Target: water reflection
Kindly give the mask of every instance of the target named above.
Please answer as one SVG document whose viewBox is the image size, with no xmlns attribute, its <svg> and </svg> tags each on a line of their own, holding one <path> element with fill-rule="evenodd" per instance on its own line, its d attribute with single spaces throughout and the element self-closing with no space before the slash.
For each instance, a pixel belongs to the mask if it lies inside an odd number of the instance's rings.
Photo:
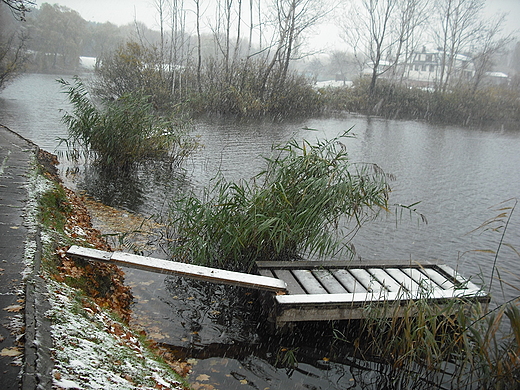
<svg viewBox="0 0 520 390">
<path fill-rule="evenodd" d="M 167 209 L 167 203 L 176 192 L 183 191 L 190 185 L 185 170 L 159 162 L 150 162 L 122 168 L 108 168 L 102 165 L 90 163 L 82 165 L 73 169 L 68 169 L 66 176 L 75 182 L 75 186 L 99 201 L 109 206 L 121 208 L 134 212 L 143 212 L 148 215 L 158 211 L 162 213 Z M 150 203 L 150 198 L 154 198 L 154 202 Z"/>
<path fill-rule="evenodd" d="M 86 192 L 96 199 L 109 206 L 116 206 L 131 210 L 136 210 L 140 208 L 144 201 L 144 188 L 145 184 L 140 179 L 138 173 L 135 169 L 107 169 L 98 165 L 89 165 L 83 170 L 83 174 L 79 184 Z"/>
</svg>

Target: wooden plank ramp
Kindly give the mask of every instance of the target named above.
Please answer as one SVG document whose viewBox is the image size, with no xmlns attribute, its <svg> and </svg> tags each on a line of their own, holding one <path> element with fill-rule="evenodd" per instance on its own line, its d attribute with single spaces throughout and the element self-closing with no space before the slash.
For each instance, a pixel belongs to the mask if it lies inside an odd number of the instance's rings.
<svg viewBox="0 0 520 390">
<path fill-rule="evenodd" d="M 269 321 L 280 327 L 287 323 L 303 321 L 317 321 L 359 319 L 367 318 L 367 307 L 378 309 L 378 316 L 403 316 L 407 302 L 423 299 L 442 305 L 453 299 L 462 298 L 468 303 L 477 302 L 488 303 L 490 298 L 486 292 L 448 266 L 432 262 L 398 261 L 365 261 L 361 262 L 323 261 L 295 261 L 293 262 L 257 262 L 258 272 L 262 275 L 274 275 L 283 279 L 287 282 L 288 293 L 284 295 L 271 296 L 266 306 L 269 312 Z"/>
<path fill-rule="evenodd" d="M 286 292 L 287 288 L 284 281 L 276 278 L 242 273 L 188 264 L 121 252 L 110 252 L 89 248 L 77 246 L 72 246 L 68 249 L 67 254 L 73 257 L 77 257 L 92 260 L 111 263 L 116 265 L 144 270 L 162 274 L 170 274 L 217 283 L 233 285 L 268 291 L 278 294 L 282 294 Z"/>
</svg>

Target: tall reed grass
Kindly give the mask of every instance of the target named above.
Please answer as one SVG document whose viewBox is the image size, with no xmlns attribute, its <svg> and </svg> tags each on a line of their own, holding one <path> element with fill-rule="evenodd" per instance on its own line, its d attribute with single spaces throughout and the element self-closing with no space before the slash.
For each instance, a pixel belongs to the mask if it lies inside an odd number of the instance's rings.
<svg viewBox="0 0 520 390">
<path fill-rule="evenodd" d="M 351 344 L 363 360 L 375 362 L 376 379 L 369 388 L 408 389 L 520 389 L 520 295 L 501 303 L 482 304 L 477 301 L 459 298 L 441 302 L 430 300 L 426 290 L 422 298 L 414 301 L 403 299 L 401 307 L 388 304 L 381 306 L 367 306 L 364 321 L 360 322 L 359 333 L 349 331 L 349 335 L 339 330 L 335 330 L 336 340 Z M 494 256 L 493 269 L 497 267 L 498 256 L 510 218 L 516 206 L 516 199 L 512 207 L 501 205 L 498 215 L 486 221 L 478 228 L 500 233 L 500 240 L 497 251 L 492 251 Z M 520 276 L 510 284 L 515 286 L 516 291 L 520 293 Z"/>
<path fill-rule="evenodd" d="M 172 256 L 179 260 L 230 269 L 251 270 L 255 262 L 261 260 L 295 260 L 303 255 L 330 256 L 343 251 L 346 255 L 353 253 L 347 240 L 365 221 L 377 215 L 380 210 L 386 210 L 389 188 L 386 174 L 376 165 L 351 163 L 341 139 L 349 136 L 347 132 L 339 137 L 311 144 L 307 141 L 298 142 L 294 139 L 274 148 L 273 156 L 265 158 L 266 168 L 250 181 L 228 182 L 219 175 L 201 197 L 191 193 L 175 200 L 171 207 L 170 225 L 174 233 L 171 249 Z M 349 228 L 342 229 L 345 219 Z"/>
<path fill-rule="evenodd" d="M 63 121 L 68 127 L 68 138 L 63 140 L 72 151 L 82 150 L 96 158 L 100 162 L 107 166 L 125 166 L 148 159 L 166 159 L 171 162 L 180 161 L 197 147 L 197 143 L 187 136 L 186 127 L 174 119 L 162 117 L 157 114 L 149 97 L 138 92 L 128 93 L 115 100 L 107 100 L 96 106 L 86 87 L 79 78 L 75 77 L 72 84 L 62 79 L 58 80 L 67 95 L 72 106 L 72 111 L 63 113 Z"/>
</svg>

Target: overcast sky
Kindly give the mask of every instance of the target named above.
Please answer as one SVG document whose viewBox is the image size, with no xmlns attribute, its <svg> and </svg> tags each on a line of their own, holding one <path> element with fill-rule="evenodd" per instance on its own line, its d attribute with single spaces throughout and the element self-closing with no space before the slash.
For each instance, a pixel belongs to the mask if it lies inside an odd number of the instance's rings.
<svg viewBox="0 0 520 390">
<path fill-rule="evenodd" d="M 146 24 L 149 28 L 158 29 L 158 25 L 153 0 L 61 0 L 53 1 L 46 1 L 52 4 L 57 3 L 77 11 L 85 19 L 89 21 L 100 22 L 104 22 L 109 21 L 114 24 L 121 25 L 131 23 L 136 19 Z M 505 27 L 505 31 L 509 33 L 520 29 L 520 0 L 487 0 L 484 15 L 489 17 L 499 12 L 509 13 Z M 321 32 L 320 36 L 313 38 L 311 42 L 312 46 L 320 45 L 325 46 L 329 43 L 340 41 L 336 30 L 330 25 L 316 30 Z M 185 1 L 186 8 L 192 5 L 192 1 Z M 194 34 L 194 26 L 192 31 L 188 28 L 188 32 Z M 41 0 L 36 3 L 41 4 Z"/>
</svg>

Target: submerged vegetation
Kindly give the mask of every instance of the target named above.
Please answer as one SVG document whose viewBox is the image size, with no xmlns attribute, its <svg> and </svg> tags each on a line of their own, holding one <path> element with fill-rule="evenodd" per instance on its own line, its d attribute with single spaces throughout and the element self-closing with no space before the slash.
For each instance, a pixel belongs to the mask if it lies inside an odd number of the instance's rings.
<svg viewBox="0 0 520 390">
<path fill-rule="evenodd" d="M 404 389 L 517 389 L 520 383 L 520 288 L 515 284 L 516 296 L 505 302 L 478 302 L 461 298 L 437 301 L 428 298 L 428 290 L 420 300 L 402 302 L 401 306 L 385 304 L 381 306 L 366 306 L 365 319 L 346 331 L 335 329 L 334 334 L 337 342 L 350 345 L 358 358 L 375 363 L 370 369 L 379 374 L 373 383 L 376 388 Z M 488 250 L 494 257 L 492 279 L 511 215 L 516 208 L 517 200 L 511 199 L 498 205 L 498 215 L 485 221 L 477 230 L 499 233 L 501 237 L 496 251 Z M 516 249 L 505 243 L 518 256 Z"/>
<path fill-rule="evenodd" d="M 266 158 L 266 169 L 249 181 L 229 182 L 219 176 L 214 179 L 213 186 L 204 192 L 202 199 L 192 192 L 172 202 L 170 222 L 173 232 L 171 251 L 173 257 L 183 261 L 241 270 L 251 270 L 256 260 L 294 260 L 304 256 L 333 256 L 339 252 L 352 251 L 348 244 L 348 238 L 356 232 L 363 222 L 386 209 L 389 189 L 386 174 L 377 165 L 352 163 L 340 138 L 348 136 L 348 132 L 339 137 L 311 144 L 307 141 L 299 142 L 292 140 L 275 148 L 272 157 Z M 351 227 L 344 232 L 340 226 L 346 221 Z"/>
<path fill-rule="evenodd" d="M 372 383 L 365 388 L 410 389 L 516 389 L 520 383 L 520 297 L 501 305 L 490 311 L 485 306 L 462 299 L 455 299 L 439 304 L 425 298 L 418 301 L 408 301 L 398 310 L 403 314 L 399 315 L 387 307 L 369 307 L 365 310 L 366 319 L 346 331 L 336 329 L 334 333 L 337 342 L 352 346 L 355 355 L 360 359 L 359 364 L 373 363 L 370 369 L 372 380 L 367 381 L 360 369 L 359 383 Z"/>
</svg>

